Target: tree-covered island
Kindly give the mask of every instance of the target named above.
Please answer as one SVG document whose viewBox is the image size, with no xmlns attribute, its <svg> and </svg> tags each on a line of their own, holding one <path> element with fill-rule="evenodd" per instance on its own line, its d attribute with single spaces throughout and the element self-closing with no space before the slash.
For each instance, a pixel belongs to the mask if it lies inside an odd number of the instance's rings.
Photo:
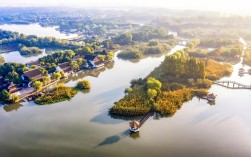
<svg viewBox="0 0 251 157">
<path fill-rule="evenodd" d="M 232 67 L 227 64 L 222 64 L 212 60 L 208 59 L 208 60 L 191 57 L 186 53 L 182 49 L 181 51 L 177 51 L 174 55 L 166 57 L 164 61 L 160 66 L 156 68 L 145 78 L 131 81 L 131 86 L 125 90 L 126 95 L 113 106 L 110 110 L 110 114 L 116 114 L 126 116 L 136 116 L 143 115 L 147 113 L 152 109 L 157 112 L 161 113 L 163 115 L 171 115 L 175 113 L 177 109 L 181 107 L 183 103 L 190 100 L 195 96 L 202 97 L 207 95 L 207 91 L 211 86 L 213 81 L 221 78 L 221 77 L 230 75 L 232 72 Z"/>
</svg>

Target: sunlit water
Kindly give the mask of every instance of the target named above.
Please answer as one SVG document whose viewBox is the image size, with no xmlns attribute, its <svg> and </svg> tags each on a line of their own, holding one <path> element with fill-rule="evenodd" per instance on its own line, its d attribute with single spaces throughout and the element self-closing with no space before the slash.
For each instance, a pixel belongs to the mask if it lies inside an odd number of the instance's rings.
<svg viewBox="0 0 251 157">
<path fill-rule="evenodd" d="M 76 156 L 80 157 L 93 156 L 112 156 L 117 157 L 140 156 L 191 157 L 222 157 L 246 157 L 251 156 L 251 103 L 251 92 L 248 90 L 233 90 L 215 85 L 209 90 L 218 95 L 216 104 L 211 106 L 204 100 L 200 100 L 196 98 L 184 104 L 183 106 L 174 116 L 166 118 L 152 117 L 142 126 L 140 133 L 130 136 L 128 130 L 128 121 L 124 120 L 120 117 L 115 118 L 108 115 L 108 110 L 113 104 L 124 96 L 123 90 L 128 87 L 131 79 L 147 76 L 151 70 L 160 64 L 163 60 L 164 56 L 157 58 L 145 58 L 136 63 L 115 58 L 114 63 L 110 63 L 107 68 L 86 72 L 80 73 L 66 84 L 70 86 L 74 86 L 79 78 L 87 78 L 91 83 L 92 87 L 90 92 L 86 94 L 79 92 L 72 100 L 51 105 L 38 106 L 33 103 L 26 102 L 14 105 L 13 108 L 1 106 L 0 115 L 0 156 L 7 157 L 15 156 L 24 157 L 30 156 L 35 157 L 51 157 Z M 176 49 L 183 48 L 177 45 Z"/>
<path fill-rule="evenodd" d="M 58 27 L 43 27 L 38 24 L 21 25 L 17 24 L 3 24 L 5 25 L 0 25 L 0 29 L 18 32 L 21 33 L 28 35 L 36 35 L 39 37 L 53 37 L 61 39 L 66 39 L 73 38 L 79 36 L 76 34 L 69 34 L 67 35 L 55 29 Z M 6 53 L 1 53 L 0 55 L 4 56 L 5 62 L 27 63 L 31 61 L 34 61 L 42 57 L 47 55 L 48 53 L 52 53 L 45 50 L 43 54 L 28 56 L 23 56 L 17 51 Z"/>
<path fill-rule="evenodd" d="M 26 56 L 20 55 L 20 53 L 21 52 L 17 51 L 6 53 L 2 53 L 1 56 L 3 56 L 5 60 L 6 63 L 11 62 L 20 63 L 24 64 L 29 62 L 38 60 L 38 59 L 51 53 L 53 52 L 48 52 L 44 50 L 43 49 L 43 53 L 41 54 L 36 55 L 32 55 Z"/>
<path fill-rule="evenodd" d="M 251 70 L 251 67 L 243 64 L 243 56 L 245 52 L 245 50 L 248 48 L 246 47 L 248 46 L 244 46 L 244 49 L 243 54 L 241 58 L 241 61 L 237 64 L 233 66 L 233 75 L 232 73 L 231 77 L 226 77 L 221 80 L 227 80 L 236 81 L 243 84 L 250 85 L 251 85 L 251 75 L 245 74 L 244 76 L 240 76 L 239 73 L 239 69 L 242 68 L 244 69 L 246 73 L 247 73 L 250 68 Z M 246 42 L 241 38 L 240 37 L 240 42 L 241 42 L 245 45 L 246 45 Z"/>
<path fill-rule="evenodd" d="M 30 25 L 22 24 L 2 24 L 4 25 L 0 25 L 0 29 L 22 33 L 26 35 L 37 35 L 39 37 L 53 37 L 62 39 L 66 39 L 70 38 L 77 37 L 77 34 L 68 34 L 62 33 L 59 31 L 55 29 L 58 27 L 43 27 L 38 24 L 28 24 Z"/>
</svg>

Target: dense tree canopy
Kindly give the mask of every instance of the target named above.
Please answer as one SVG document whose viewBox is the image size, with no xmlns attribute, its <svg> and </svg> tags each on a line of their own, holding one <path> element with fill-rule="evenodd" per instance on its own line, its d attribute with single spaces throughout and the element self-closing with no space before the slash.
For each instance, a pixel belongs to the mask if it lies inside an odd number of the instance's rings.
<svg viewBox="0 0 251 157">
<path fill-rule="evenodd" d="M 21 55 L 28 55 L 37 54 L 41 54 L 44 52 L 37 47 L 27 47 L 23 45 L 20 44 L 19 47 L 19 51 Z"/>
<path fill-rule="evenodd" d="M 55 64 L 66 62 L 70 62 L 75 55 L 75 53 L 71 50 L 65 50 L 67 51 L 62 51 L 54 53 L 50 55 L 45 56 L 41 58 L 39 58 L 39 63 L 40 61 L 41 65 L 49 65 L 54 63 Z"/>
<path fill-rule="evenodd" d="M 24 71 L 28 70 L 28 69 L 24 64 L 14 63 L 4 63 L 4 64 L 0 66 L 0 76 L 3 76 L 5 80 L 8 80 L 15 83 L 20 83 L 22 82 L 21 75 L 22 75 Z"/>
<path fill-rule="evenodd" d="M 7 91 L 6 90 L 2 90 L 0 93 L 0 101 L 10 101 L 10 93 Z"/>
</svg>

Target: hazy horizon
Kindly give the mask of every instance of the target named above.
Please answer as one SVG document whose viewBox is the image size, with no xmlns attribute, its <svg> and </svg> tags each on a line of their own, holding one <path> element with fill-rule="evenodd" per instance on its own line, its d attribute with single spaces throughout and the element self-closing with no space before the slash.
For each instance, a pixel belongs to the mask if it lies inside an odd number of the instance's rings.
<svg viewBox="0 0 251 157">
<path fill-rule="evenodd" d="M 124 1 L 112 0 L 39 0 L 33 1 L 35 0 L 0 0 L 0 7 L 28 7 L 32 6 L 47 7 L 71 7 L 75 8 L 86 7 L 139 7 L 156 8 L 179 9 L 194 10 L 213 11 L 217 11 L 230 13 L 237 14 L 235 13 L 242 14 L 247 14 L 251 15 L 251 10 L 249 9 L 248 0 L 212 0 L 208 1 L 202 0 L 189 0 L 191 1 L 184 0 L 128 0 Z"/>
</svg>

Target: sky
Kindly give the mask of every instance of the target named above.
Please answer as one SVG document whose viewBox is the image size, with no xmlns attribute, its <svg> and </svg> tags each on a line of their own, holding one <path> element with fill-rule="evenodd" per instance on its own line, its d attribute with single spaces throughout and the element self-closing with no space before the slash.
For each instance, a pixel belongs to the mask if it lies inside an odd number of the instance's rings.
<svg viewBox="0 0 251 157">
<path fill-rule="evenodd" d="M 157 7 L 173 9 L 179 9 L 200 10 L 207 10 L 228 12 L 249 13 L 251 14 L 251 10 L 249 4 L 250 0 L 0 0 L 0 5 L 1 7 L 10 6 L 57 6 L 80 7 L 134 7 Z"/>
</svg>

